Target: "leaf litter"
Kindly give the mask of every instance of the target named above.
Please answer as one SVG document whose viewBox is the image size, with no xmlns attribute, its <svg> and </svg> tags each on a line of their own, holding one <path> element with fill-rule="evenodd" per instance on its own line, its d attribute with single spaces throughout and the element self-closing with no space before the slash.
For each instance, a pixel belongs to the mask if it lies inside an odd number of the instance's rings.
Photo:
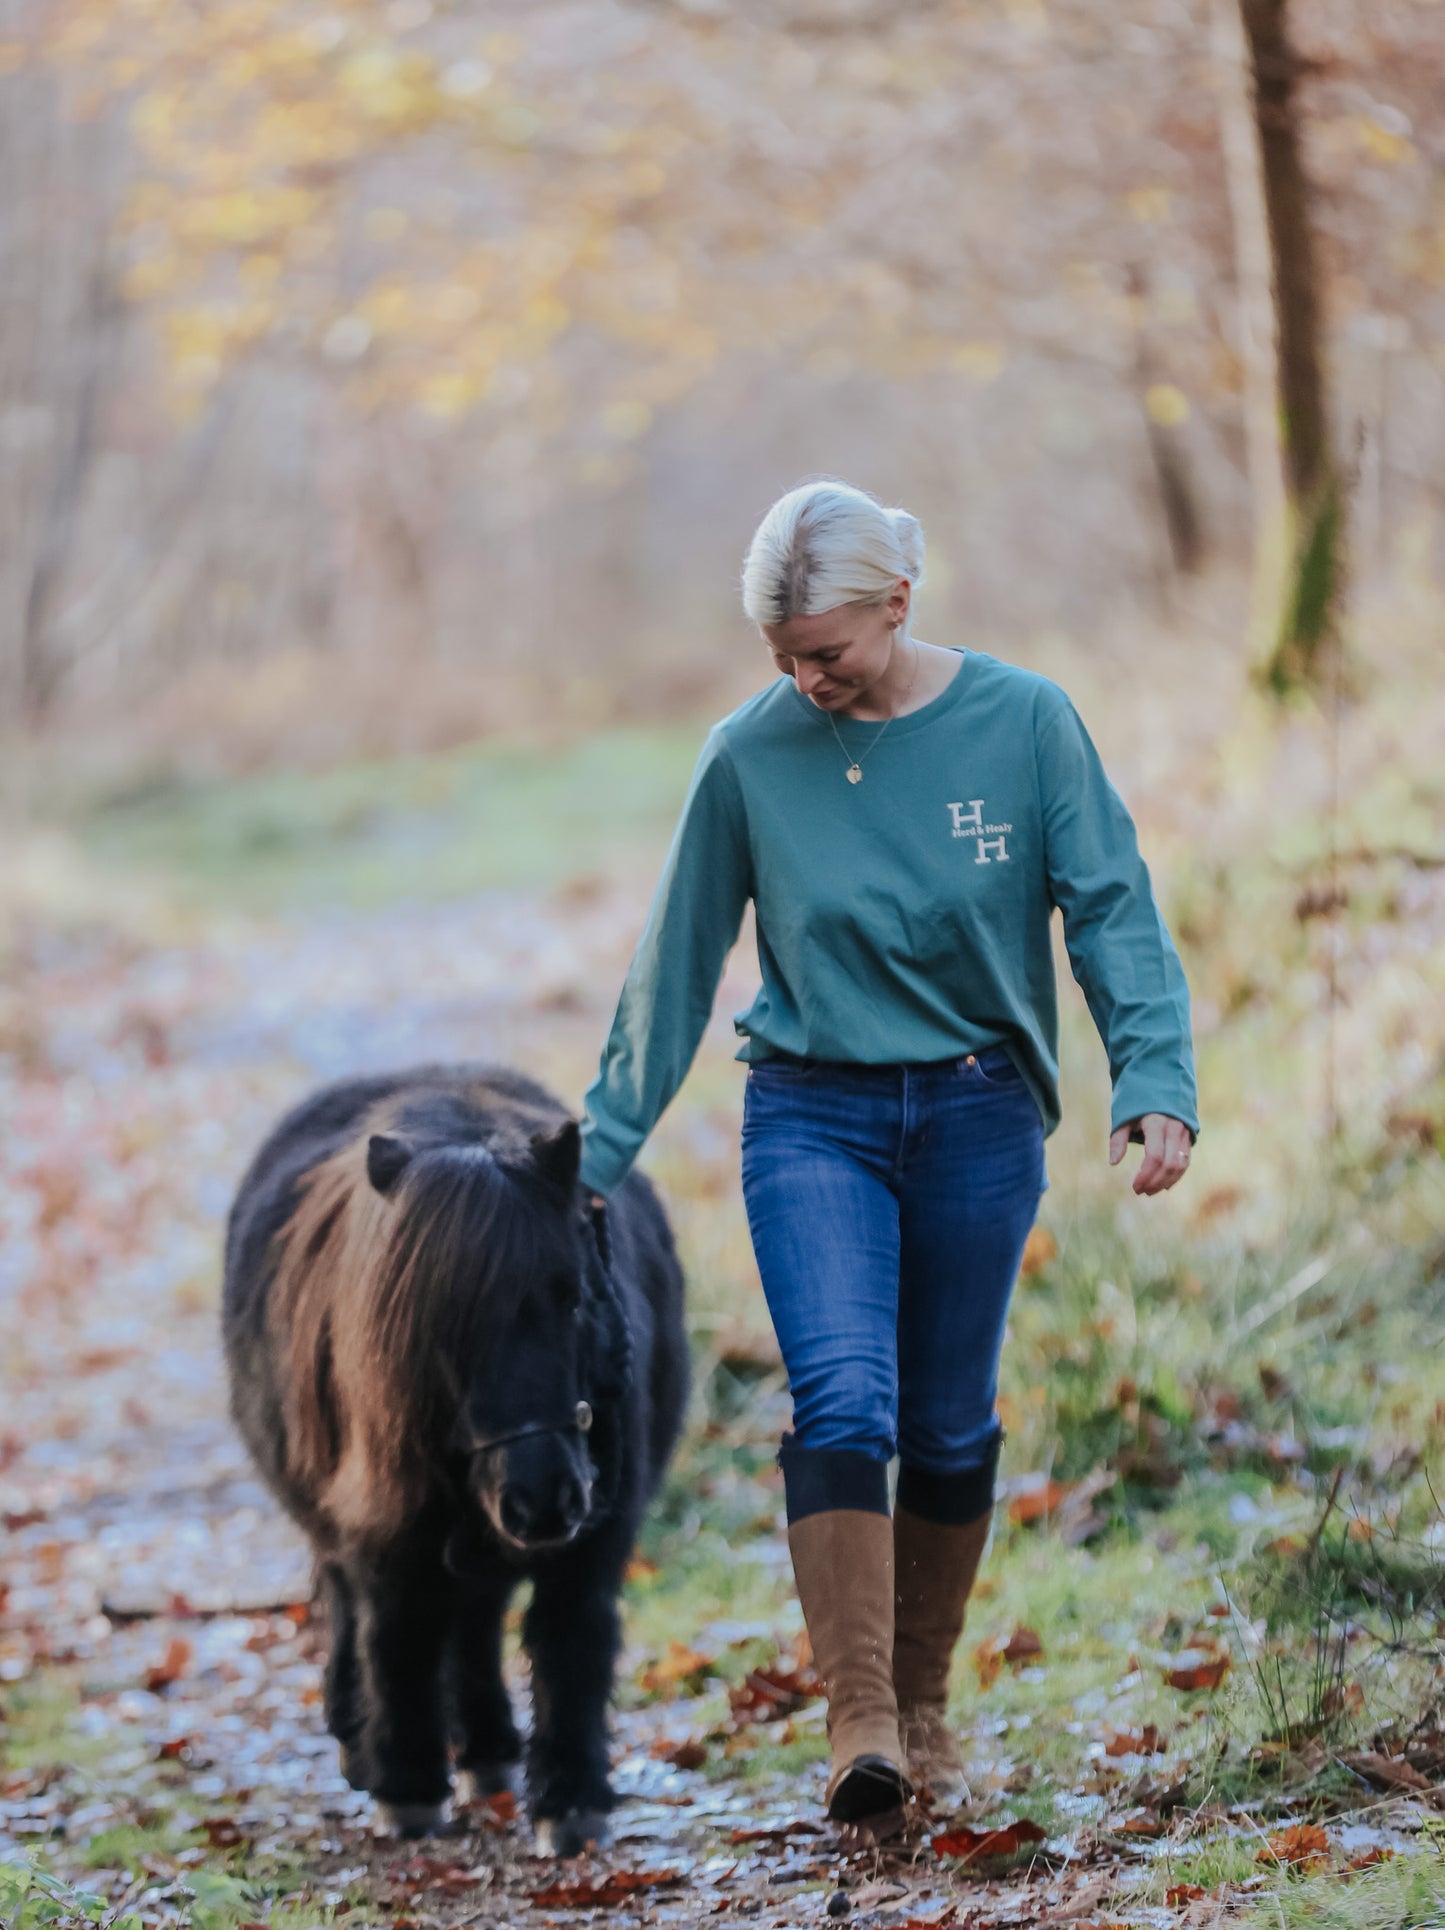
<svg viewBox="0 0 1445 1930">
<path fill-rule="evenodd" d="M 422 1850 L 375 1837 L 370 1800 L 346 1786 L 320 1713 L 325 1631 L 312 1616 L 310 1555 L 256 1480 L 228 1426 L 215 1334 L 215 1267 L 220 1218 L 243 1158 L 302 1084 L 338 1071 L 410 1057 L 508 1056 L 534 1017 L 523 962 L 565 956 L 577 997 L 547 1004 L 547 1030 L 590 1050 L 600 1018 L 589 960 L 616 957 L 639 907 L 605 893 L 565 905 L 518 894 L 504 909 L 443 907 L 201 935 L 159 951 L 88 935 L 36 980 L 34 1050 L 0 1062 L 5 1304 L 19 1316 L 5 1368 L 0 1483 L 6 1562 L 0 1586 L 0 1739 L 29 1738 L 0 1774 L 0 1862 L 35 1854 L 145 1930 L 186 1913 L 205 1880 L 236 1885 L 227 1923 L 266 1921 L 275 1907 L 387 1913 L 394 1926 L 492 1922 L 529 1930 L 558 1915 L 606 1910 L 617 1922 L 690 1923 L 733 1914 L 778 1927 L 821 1918 L 828 1900 L 893 1930 L 1109 1922 L 1157 1857 L 1223 1836 L 1253 1841 L 1261 1871 L 1327 1869 L 1364 1881 L 1410 1844 L 1410 1820 L 1439 1807 L 1445 1751 L 1393 1737 L 1337 1761 L 1379 1803 L 1374 1841 L 1348 1841 L 1328 1816 L 1261 1829 L 1259 1804 L 1180 1810 L 1175 1778 L 1104 1781 L 1076 1825 L 998 1813 L 1000 1797 L 1032 1780 L 1028 1763 L 987 1760 L 987 1720 L 975 1736 L 977 1802 L 953 1817 L 922 1810 L 899 1843 L 844 1856 L 819 1818 L 823 1770 L 814 1756 L 731 1787 L 717 1775 L 822 1712 L 807 1645 L 783 1633 L 738 1673 L 726 1649 L 683 1631 L 650 1654 L 629 1653 L 616 1725 L 617 1847 L 556 1869 L 538 1863 L 509 1793 L 458 1810 L 453 1834 Z M 1021 1486 L 1006 1510 L 1016 1527 L 1073 1547 L 1098 1531 L 1101 1475 Z M 1201 1703 L 1228 1686 L 1229 1646 L 1201 1634 L 1158 1664 L 1158 1678 Z M 977 1646 L 980 1682 L 1056 1666 L 1041 1634 L 1018 1621 Z M 1104 1718 L 1094 1724 L 1101 1765 L 1185 1750 L 1155 1722 Z M 1172 1910 L 1223 1894 L 1183 1881 L 1158 1891 Z M 726 1714 L 679 1735 L 679 1715 L 725 1702 Z M 62 1707 L 48 1732 L 31 1713 L 50 1694 Z M 755 1509 L 750 1531 L 764 1548 L 778 1526 Z M 631 1580 L 652 1586 L 658 1565 L 639 1555 Z"/>
</svg>

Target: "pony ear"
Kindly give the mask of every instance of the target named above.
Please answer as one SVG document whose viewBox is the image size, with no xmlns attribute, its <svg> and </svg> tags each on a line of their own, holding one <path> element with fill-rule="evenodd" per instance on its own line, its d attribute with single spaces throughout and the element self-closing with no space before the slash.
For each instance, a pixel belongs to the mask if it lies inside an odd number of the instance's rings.
<svg viewBox="0 0 1445 1930">
<path fill-rule="evenodd" d="M 537 1168 L 548 1181 L 568 1194 L 575 1188 L 580 1168 L 581 1145 L 578 1121 L 569 1118 L 554 1130 L 533 1135 L 530 1144 Z"/>
<path fill-rule="evenodd" d="M 367 1170 L 370 1183 L 379 1194 L 390 1195 L 413 1158 L 413 1149 L 405 1141 L 389 1135 L 373 1134 L 369 1139 L 367 1157 Z"/>
</svg>

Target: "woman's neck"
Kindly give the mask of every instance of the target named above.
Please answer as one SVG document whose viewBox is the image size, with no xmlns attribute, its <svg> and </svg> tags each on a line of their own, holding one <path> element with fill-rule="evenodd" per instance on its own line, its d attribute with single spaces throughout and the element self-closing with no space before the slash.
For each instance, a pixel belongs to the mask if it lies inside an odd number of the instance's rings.
<svg viewBox="0 0 1445 1930">
<path fill-rule="evenodd" d="M 856 721 L 883 721 L 890 717 L 906 715 L 932 701 L 948 687 L 962 664 L 959 652 L 939 648 L 910 637 L 898 637 L 886 669 L 881 677 L 840 713 Z"/>
</svg>

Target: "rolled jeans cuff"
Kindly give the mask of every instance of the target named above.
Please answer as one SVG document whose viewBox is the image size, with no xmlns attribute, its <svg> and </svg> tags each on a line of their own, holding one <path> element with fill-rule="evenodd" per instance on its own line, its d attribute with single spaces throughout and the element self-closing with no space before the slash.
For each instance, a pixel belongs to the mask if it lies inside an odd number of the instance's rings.
<svg viewBox="0 0 1445 1930">
<path fill-rule="evenodd" d="M 783 1476 L 788 1525 L 815 1514 L 838 1508 L 890 1515 L 886 1462 L 853 1449 L 812 1449 L 799 1445 L 791 1431 L 783 1436 L 777 1460 Z"/>
<path fill-rule="evenodd" d="M 1002 1433 L 999 1429 L 982 1463 L 955 1472 L 941 1473 L 905 1465 L 900 1468 L 897 1489 L 897 1505 L 917 1517 L 939 1525 L 960 1526 L 971 1524 L 988 1512 L 993 1504 Z"/>
</svg>

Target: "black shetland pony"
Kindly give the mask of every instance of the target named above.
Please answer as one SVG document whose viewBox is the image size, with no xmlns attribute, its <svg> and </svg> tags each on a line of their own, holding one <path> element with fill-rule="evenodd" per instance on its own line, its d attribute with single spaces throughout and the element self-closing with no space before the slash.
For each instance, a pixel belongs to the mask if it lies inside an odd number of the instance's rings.
<svg viewBox="0 0 1445 1930">
<path fill-rule="evenodd" d="M 634 1173 L 601 1209 L 580 1187 L 578 1126 L 543 1088 L 505 1068 L 438 1066 L 332 1084 L 280 1122 L 253 1161 L 233 1203 L 227 1233 L 223 1320 L 233 1416 L 263 1475 L 317 1549 L 332 1629 L 324 1707 L 350 1782 L 373 1793 L 391 1830 L 418 1835 L 445 1825 L 453 1745 L 462 1801 L 508 1789 L 522 1752 L 501 1672 L 503 1614 L 520 1580 L 534 1584 L 523 1631 L 533 1679 L 525 1782 L 539 1849 L 565 1856 L 605 1837 L 610 1804 L 606 1720 L 619 1634 L 617 1592 L 638 1526 L 678 1435 L 688 1386 L 681 1275 L 666 1217 L 647 1180 Z"/>
</svg>

